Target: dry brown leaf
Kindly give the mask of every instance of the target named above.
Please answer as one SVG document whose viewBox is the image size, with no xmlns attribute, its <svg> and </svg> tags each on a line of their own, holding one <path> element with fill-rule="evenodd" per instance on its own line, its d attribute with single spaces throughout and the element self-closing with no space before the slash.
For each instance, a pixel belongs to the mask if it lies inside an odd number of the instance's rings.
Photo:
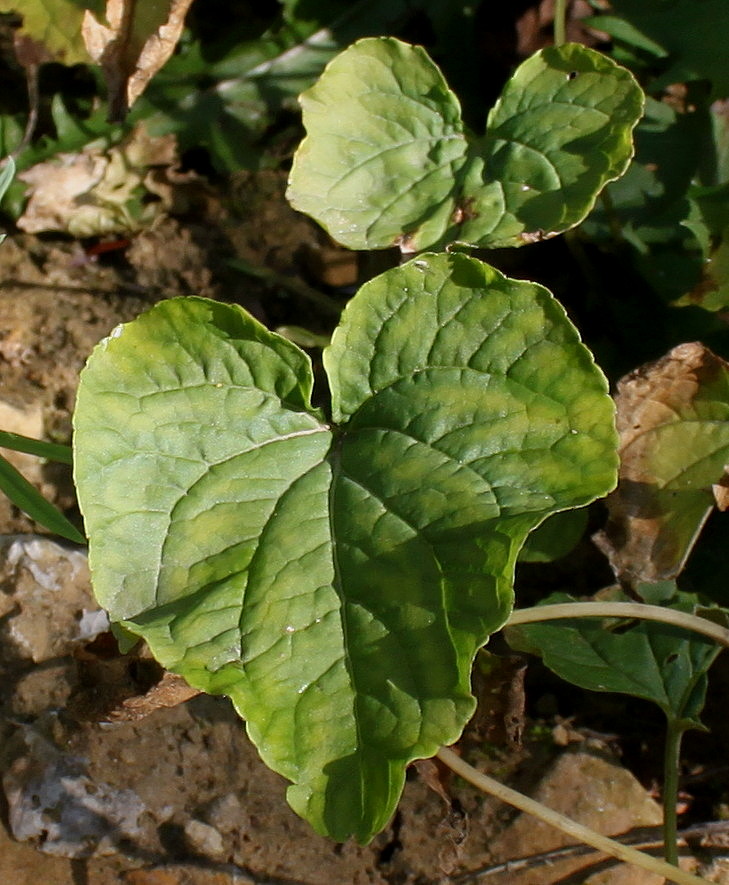
<svg viewBox="0 0 729 885">
<path fill-rule="evenodd" d="M 179 675 L 169 672 L 165 672 L 160 681 L 151 686 L 143 695 L 137 695 L 124 699 L 117 707 L 107 714 L 106 721 L 136 721 L 150 715 L 158 709 L 177 706 L 200 694 L 199 690 L 193 688 Z"/>
<path fill-rule="evenodd" d="M 723 512 L 729 509 L 729 466 L 724 465 L 724 473 L 719 482 L 712 485 L 712 491 L 717 509 Z"/>
<path fill-rule="evenodd" d="M 677 346 L 663 358 L 640 368 L 619 381 L 616 399 L 621 462 L 618 487 L 608 498 L 609 519 L 605 530 L 593 539 L 608 557 L 619 580 L 632 582 L 668 580 L 678 574 L 715 502 L 712 486 L 722 485 L 729 440 L 729 365 L 698 342 Z"/>
<path fill-rule="evenodd" d="M 89 144 L 80 153 L 68 154 L 62 153 L 21 173 L 17 178 L 29 185 L 27 207 L 17 223 L 19 228 L 30 233 L 61 230 L 79 237 L 84 237 L 138 230 L 150 224 L 163 212 L 173 207 L 175 200 L 175 185 L 180 183 L 174 169 L 178 161 L 175 135 L 151 137 L 141 123 L 118 145 L 111 148 L 100 142 Z M 140 195 L 152 193 L 159 199 L 142 201 Z"/>
<path fill-rule="evenodd" d="M 103 70 L 109 91 L 110 118 L 115 121 L 122 120 L 128 109 L 143 92 L 149 81 L 171 56 L 182 32 L 186 14 L 193 0 L 107 0 L 105 22 L 100 22 L 88 9 L 84 15 L 82 33 L 89 55 Z"/>
</svg>

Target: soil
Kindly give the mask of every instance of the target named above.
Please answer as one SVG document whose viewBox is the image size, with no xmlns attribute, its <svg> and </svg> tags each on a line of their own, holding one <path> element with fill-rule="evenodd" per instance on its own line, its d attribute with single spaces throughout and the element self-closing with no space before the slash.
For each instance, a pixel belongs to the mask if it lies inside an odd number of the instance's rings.
<svg viewBox="0 0 729 885">
<path fill-rule="evenodd" d="M 314 834 L 285 804 L 285 782 L 262 764 L 227 699 L 200 696 L 131 721 L 110 721 L 109 709 L 161 679 L 149 660 L 119 657 L 104 636 L 71 643 L 47 658 L 18 650 L 3 653 L 0 726 L 6 804 L 0 836 L 0 882 L 52 885 L 170 885 L 188 883 L 268 883 L 314 885 L 329 883 L 427 883 L 480 881 L 542 885 L 564 879 L 570 870 L 552 863 L 518 873 L 468 874 L 494 864 L 564 844 L 555 834 L 539 835 L 526 823 L 519 838 L 515 813 L 428 765 L 412 767 L 398 813 L 371 845 L 337 844 Z M 291 324 L 327 333 L 329 321 L 321 307 L 308 300 L 310 285 L 338 304 L 364 270 L 285 204 L 282 174 L 265 172 L 239 178 L 234 196 L 246 206 L 245 218 L 227 209 L 217 195 L 201 190 L 195 212 L 183 218 L 166 218 L 121 249 L 91 258 L 78 242 L 58 237 L 12 236 L 0 247 L 0 361 L 3 428 L 68 443 L 78 374 L 93 346 L 120 322 L 128 321 L 160 298 L 195 294 L 240 303 L 272 327 Z M 618 832 L 638 823 L 655 824 L 656 809 L 644 790 L 611 756 L 610 741 L 575 727 L 548 710 L 541 722 L 523 720 L 518 689 L 523 670 L 507 662 L 479 692 L 492 712 L 471 726 L 461 746 L 472 762 L 526 788 L 547 783 L 555 758 L 582 754 L 575 774 L 560 768 L 552 802 L 601 783 L 619 784 L 599 807 L 603 827 Z M 38 811 L 48 791 L 60 785 L 72 796 L 74 783 L 87 799 L 74 831 L 63 811 L 42 830 L 29 831 L 32 808 L 22 820 L 19 811 L 29 791 Z M 50 500 L 78 522 L 69 470 L 13 455 Z M 0 496 L 0 535 L 37 532 L 38 528 Z M 233 269 L 231 259 L 267 270 L 263 277 Z M 614 824 L 607 819 L 611 803 L 630 814 Z M 585 771 L 584 752 L 608 772 Z M 64 629 L 47 613 L 49 635 Z M 85 840 L 79 820 L 97 835 Z M 536 692 L 548 708 L 549 689 Z M 95 609 L 91 596 L 78 610 Z M 15 609 L 9 609 L 0 620 L 12 619 Z M 645 876 L 621 881 L 650 882 Z"/>
</svg>

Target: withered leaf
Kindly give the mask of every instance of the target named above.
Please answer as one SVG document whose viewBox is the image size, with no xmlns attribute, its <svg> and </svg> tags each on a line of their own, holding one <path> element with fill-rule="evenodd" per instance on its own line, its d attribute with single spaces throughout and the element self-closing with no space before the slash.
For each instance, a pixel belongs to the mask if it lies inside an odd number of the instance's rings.
<svg viewBox="0 0 729 885">
<path fill-rule="evenodd" d="M 619 580 L 655 582 L 672 578 L 679 573 L 715 501 L 713 487 L 720 484 L 729 458 L 729 364 L 698 342 L 679 345 L 661 359 L 640 368 L 619 381 L 616 399 L 621 461 L 618 487 L 608 498 L 609 519 L 605 530 L 594 539 L 608 557 Z"/>
<path fill-rule="evenodd" d="M 182 32 L 185 16 L 193 0 L 107 0 L 105 19 L 100 20 L 90 11 L 85 12 L 82 31 L 88 54 L 102 67 L 109 91 L 110 118 L 115 121 L 122 120 L 128 109 L 141 94 L 150 80 L 171 56 Z"/>
<path fill-rule="evenodd" d="M 160 681 L 151 686 L 144 694 L 126 698 L 114 709 L 107 714 L 107 721 L 136 721 L 150 715 L 160 708 L 167 708 L 177 706 L 200 694 L 198 690 L 191 687 L 181 676 L 165 671 Z"/>
<path fill-rule="evenodd" d="M 152 137 L 148 134 L 143 124 L 138 124 L 119 145 L 111 147 L 99 142 L 91 143 L 78 153 L 61 153 L 24 171 L 17 178 L 27 184 L 28 205 L 17 223 L 19 228 L 30 233 L 52 230 L 63 230 L 78 238 L 138 230 L 150 225 L 161 213 L 170 209 L 174 202 L 175 168 L 178 160 L 175 137 L 170 135 Z M 141 199 L 152 194 L 158 199 Z"/>
<path fill-rule="evenodd" d="M 712 491 L 717 509 L 723 512 L 729 509 L 729 466 L 725 465 L 723 474 L 720 480 L 716 483 L 712 485 Z"/>
</svg>

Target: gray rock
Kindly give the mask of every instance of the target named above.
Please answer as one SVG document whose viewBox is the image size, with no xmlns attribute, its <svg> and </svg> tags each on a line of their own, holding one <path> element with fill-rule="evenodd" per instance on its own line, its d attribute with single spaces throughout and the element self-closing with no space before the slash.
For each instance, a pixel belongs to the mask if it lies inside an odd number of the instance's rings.
<svg viewBox="0 0 729 885">
<path fill-rule="evenodd" d="M 25 751 L 15 759 L 3 776 L 3 786 L 8 805 L 8 817 L 12 835 L 19 841 L 33 841 L 43 853 L 70 858 L 111 855 L 118 851 L 121 842 L 132 840 L 139 834 L 139 817 L 145 810 L 144 804 L 136 793 L 128 789 L 119 789 L 89 777 L 86 760 L 78 756 L 63 753 L 49 740 L 33 727 L 22 727 L 22 739 Z"/>
</svg>

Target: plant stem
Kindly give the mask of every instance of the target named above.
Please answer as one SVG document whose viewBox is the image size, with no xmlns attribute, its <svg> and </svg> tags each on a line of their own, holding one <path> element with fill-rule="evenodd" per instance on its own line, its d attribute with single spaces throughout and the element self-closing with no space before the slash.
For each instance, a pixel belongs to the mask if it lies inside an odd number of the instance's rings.
<svg viewBox="0 0 729 885">
<path fill-rule="evenodd" d="M 566 14 L 567 0 L 556 0 L 554 15 L 554 42 L 556 46 L 562 46 L 566 41 Z"/>
<path fill-rule="evenodd" d="M 518 809 L 529 814 L 558 829 L 570 837 L 585 843 L 622 861 L 633 864 L 680 885 L 706 885 L 707 880 L 698 877 L 666 862 L 652 857 L 600 834 L 556 812 L 478 771 L 462 759 L 450 749 L 443 747 L 437 753 L 438 758 L 457 774 L 481 790 L 500 799 Z"/>
<path fill-rule="evenodd" d="M 678 865 L 678 834 L 677 813 L 678 783 L 681 745 L 684 729 L 669 719 L 667 726 L 664 757 L 663 796 L 663 808 L 664 856 L 667 862 L 674 865 Z"/>
<path fill-rule="evenodd" d="M 585 617 L 633 618 L 658 621 L 702 634 L 729 648 L 729 630 L 705 618 L 672 609 L 642 603 L 624 602 L 575 602 L 531 607 L 514 611 L 504 626 L 509 627 L 521 624 L 552 620 Z"/>
</svg>

